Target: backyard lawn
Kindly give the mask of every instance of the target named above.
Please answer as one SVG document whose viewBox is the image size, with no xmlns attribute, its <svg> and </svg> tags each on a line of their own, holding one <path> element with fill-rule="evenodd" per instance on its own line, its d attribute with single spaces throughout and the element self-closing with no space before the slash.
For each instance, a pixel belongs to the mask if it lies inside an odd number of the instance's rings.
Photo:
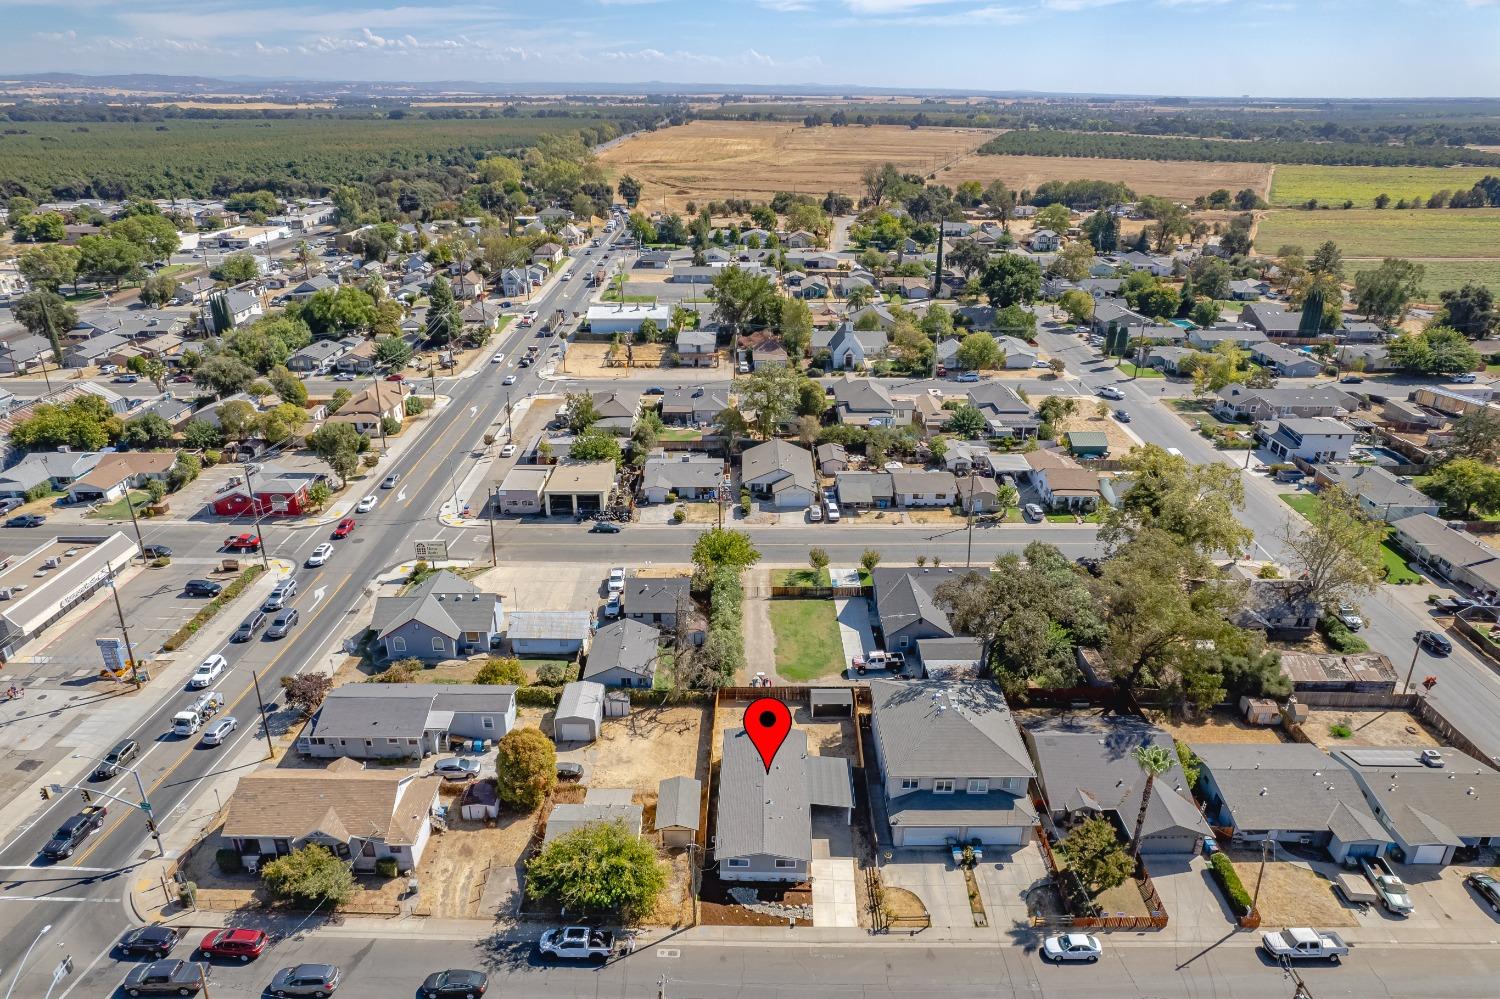
<svg viewBox="0 0 1500 999">
<path fill-rule="evenodd" d="M 834 601 L 828 600 L 781 599 L 769 601 L 769 612 L 775 639 L 776 673 L 789 682 L 806 682 L 825 676 L 838 674 L 843 668 L 843 649 L 835 614 Z"/>
<path fill-rule="evenodd" d="M 1423 577 L 1411 569 L 1405 559 L 1388 538 L 1382 545 L 1381 552 L 1385 567 L 1386 583 L 1397 584 L 1423 583 Z M 1309 518 L 1316 504 L 1316 496 L 1306 493 L 1279 493 L 1281 500 L 1305 518 Z"/>
</svg>

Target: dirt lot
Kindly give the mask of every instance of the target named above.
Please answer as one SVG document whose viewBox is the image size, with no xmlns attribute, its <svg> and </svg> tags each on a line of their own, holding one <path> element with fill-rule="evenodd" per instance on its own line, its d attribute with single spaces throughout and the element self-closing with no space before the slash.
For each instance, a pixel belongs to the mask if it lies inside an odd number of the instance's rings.
<svg viewBox="0 0 1500 999">
<path fill-rule="evenodd" d="M 1175 721 L 1167 715 L 1156 713 L 1148 713 L 1149 720 L 1178 740 L 1189 743 L 1198 742 L 1209 744 L 1224 743 L 1276 743 L 1284 741 L 1279 734 L 1279 728 L 1248 725 L 1235 715 L 1216 712 L 1199 721 Z"/>
<path fill-rule="evenodd" d="M 971 152 L 995 133 L 984 130 L 879 126 L 868 128 L 806 128 L 797 123 L 700 121 L 637 136 L 610 149 L 599 158 L 614 175 L 628 173 L 643 182 L 642 203 L 659 207 L 664 194 L 668 210 L 682 211 L 687 200 L 700 202 L 731 197 L 768 200 L 779 190 L 821 194 L 831 189 L 854 194 L 862 193 L 861 174 L 866 167 L 891 161 L 903 170 L 928 174 Z"/>
<path fill-rule="evenodd" d="M 1318 709 L 1310 711 L 1307 719 L 1302 725 L 1303 732 L 1322 750 L 1352 746 L 1419 747 L 1423 748 L 1442 746 L 1441 742 L 1428 732 L 1416 718 L 1405 712 L 1397 711 L 1336 709 Z M 1336 725 L 1345 725 L 1352 731 L 1351 735 L 1341 738 L 1332 734 L 1331 728 Z"/>
<path fill-rule="evenodd" d="M 1266 864 L 1258 902 L 1263 927 L 1301 926 L 1334 927 L 1358 925 L 1353 913 L 1340 902 L 1330 882 L 1308 868 L 1295 863 L 1272 861 Z M 1258 851 L 1230 851 L 1230 858 L 1245 888 L 1254 894 L 1260 858 Z"/>
<path fill-rule="evenodd" d="M 789 705 L 792 709 L 793 725 L 807 733 L 810 753 L 826 756 L 844 756 L 853 762 L 855 758 L 855 731 L 852 719 L 825 719 L 814 722 L 806 705 Z M 728 730 L 741 728 L 743 724 L 743 712 L 750 702 L 724 701 L 720 706 L 712 746 L 712 759 L 718 760 L 722 751 L 722 733 Z"/>
<path fill-rule="evenodd" d="M 1063 432 L 1104 432 L 1108 438 L 1111 458 L 1119 458 L 1136 447 L 1136 443 L 1113 417 L 1098 417 L 1092 400 L 1082 400 L 1080 411 L 1063 419 L 1059 430 Z"/>
<path fill-rule="evenodd" d="M 499 594 L 506 600 L 506 610 L 540 611 L 595 610 L 603 600 L 608 567 L 601 565 L 581 565 L 551 564 L 544 573 L 538 573 L 535 564 L 512 564 L 489 569 L 473 580 L 481 590 Z"/>
<path fill-rule="evenodd" d="M 605 719 L 600 740 L 588 749 L 592 758 L 588 784 L 597 787 L 628 787 L 650 794 L 652 807 L 660 780 L 674 776 L 707 777 L 706 745 L 702 745 L 701 735 L 708 722 L 708 708 L 700 706 L 636 707 L 628 717 Z"/>
<path fill-rule="evenodd" d="M 986 184 L 998 178 L 1013 190 L 1032 189 L 1049 180 L 1093 179 L 1124 182 L 1138 193 L 1188 199 L 1222 188 L 1235 191 L 1248 187 L 1268 194 L 1272 170 L 1267 164 L 1136 160 L 1008 155 L 997 156 L 971 155 L 938 172 L 937 181 L 950 187 L 971 179 Z"/>
<path fill-rule="evenodd" d="M 567 353 L 565 369 L 561 365 L 557 372 L 571 378 L 590 379 L 629 379 L 640 369 L 659 370 L 663 367 L 662 361 L 667 349 L 663 344 L 638 344 L 631 347 L 631 367 L 625 367 L 625 353 L 623 347 L 618 353 L 618 363 L 613 366 L 606 364 L 606 355 L 610 348 L 610 344 L 596 343 L 572 343 Z M 701 369 L 705 375 L 710 375 L 720 369 Z M 695 371 L 694 380 L 700 377 Z"/>
</svg>

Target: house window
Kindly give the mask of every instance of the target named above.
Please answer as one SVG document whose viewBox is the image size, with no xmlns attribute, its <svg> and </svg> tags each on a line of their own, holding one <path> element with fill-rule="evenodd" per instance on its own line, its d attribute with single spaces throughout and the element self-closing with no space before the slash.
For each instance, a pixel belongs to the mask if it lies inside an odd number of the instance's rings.
<svg viewBox="0 0 1500 999">
<path fill-rule="evenodd" d="M 373 741 L 367 738 L 364 742 L 366 748 L 371 748 L 373 745 Z"/>
<path fill-rule="evenodd" d="M 986 794 L 989 790 L 989 781 L 985 778 L 970 778 L 967 783 L 967 794 Z"/>
<path fill-rule="evenodd" d="M 750 868 L 750 862 L 748 859 L 736 858 L 729 858 L 726 865 L 730 868 Z"/>
<path fill-rule="evenodd" d="M 444 639 L 435 636 L 432 640 L 432 650 L 435 652 L 441 652 L 445 651 Z"/>
<path fill-rule="evenodd" d="M 955 787 L 955 781 L 952 779 L 935 779 L 933 783 L 933 789 L 934 793 L 943 794 L 950 794 L 954 793 Z"/>
<path fill-rule="evenodd" d="M 778 858 L 775 862 L 775 867 L 778 869 L 794 869 L 798 866 L 798 862 L 794 860 Z"/>
<path fill-rule="evenodd" d="M 416 746 L 418 743 L 418 739 L 407 739 L 407 746 Z"/>
<path fill-rule="evenodd" d="M 482 719 L 482 727 L 486 729 L 494 729 L 494 718 L 487 716 Z"/>
<path fill-rule="evenodd" d="M 406 644 L 404 638 L 400 636 L 393 636 L 390 641 L 392 651 L 396 653 L 406 652 Z"/>
<path fill-rule="evenodd" d="M 919 789 L 919 780 L 914 778 L 902 778 L 900 782 L 900 788 L 904 791 L 910 791 Z"/>
</svg>

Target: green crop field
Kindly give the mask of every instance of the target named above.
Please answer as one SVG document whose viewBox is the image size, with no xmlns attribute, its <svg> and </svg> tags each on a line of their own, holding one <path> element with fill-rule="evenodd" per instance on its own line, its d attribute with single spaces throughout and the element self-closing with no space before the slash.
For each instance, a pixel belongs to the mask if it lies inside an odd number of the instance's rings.
<svg viewBox="0 0 1500 999">
<path fill-rule="evenodd" d="M 1258 253 L 1273 254 L 1286 243 L 1300 245 L 1309 253 L 1325 240 L 1334 240 L 1347 257 L 1433 257 L 1437 258 L 1500 257 L 1500 209 L 1386 210 L 1356 210 L 1311 211 L 1278 210 L 1267 213 L 1260 222 L 1255 243 Z"/>
<path fill-rule="evenodd" d="M 1367 167 L 1278 165 L 1275 169 L 1270 200 L 1276 206 L 1304 205 L 1309 199 L 1315 199 L 1321 204 L 1341 205 L 1345 200 L 1352 200 L 1357 208 L 1370 208 L 1379 194 L 1388 194 L 1393 204 L 1400 200 L 1418 198 L 1423 201 L 1439 190 L 1467 190 L 1486 175 L 1496 175 L 1496 168 L 1456 167 Z"/>
<path fill-rule="evenodd" d="M 480 119 L 295 118 L 291 119 L 173 119 L 161 122 L 71 124 L 28 122 L 8 126 L 0 137 L 0 176 L 16 191 L 35 197 L 209 196 L 262 187 L 285 194 L 313 193 L 389 171 L 419 170 L 456 164 L 467 166 L 486 155 L 530 146 L 541 135 L 589 130 L 589 142 L 619 135 L 618 125 L 604 118 L 559 116 Z"/>
<path fill-rule="evenodd" d="M 1500 257 L 1493 260 L 1451 261 L 1423 261 L 1424 275 L 1423 282 L 1424 300 L 1434 302 L 1441 291 L 1458 288 L 1467 283 L 1477 283 L 1483 285 L 1500 295 Z M 1346 261 L 1350 276 L 1359 271 L 1373 269 L 1379 266 L 1379 261 L 1372 259 Z"/>
</svg>

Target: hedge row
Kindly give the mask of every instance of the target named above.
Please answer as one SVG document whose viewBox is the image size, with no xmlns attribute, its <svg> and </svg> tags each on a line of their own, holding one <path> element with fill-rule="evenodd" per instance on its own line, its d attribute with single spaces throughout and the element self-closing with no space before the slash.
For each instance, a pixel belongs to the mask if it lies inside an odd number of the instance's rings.
<svg viewBox="0 0 1500 999">
<path fill-rule="evenodd" d="M 266 569 L 261 565 L 251 565 L 225 587 L 218 597 L 214 598 L 164 642 L 162 647 L 164 651 L 174 651 L 188 640 L 220 611 L 257 579 Z"/>
<path fill-rule="evenodd" d="M 700 691 L 680 691 L 630 688 L 628 692 L 633 706 L 696 703 L 707 700 L 710 695 Z M 518 705 L 529 707 L 554 708 L 559 702 L 561 689 L 543 686 L 526 686 L 518 688 L 516 698 Z"/>
<path fill-rule="evenodd" d="M 1242 883 L 1229 858 L 1222 853 L 1216 853 L 1211 857 L 1210 864 L 1216 880 L 1238 915 L 1248 915 L 1252 908 L 1252 900 Z"/>
</svg>

